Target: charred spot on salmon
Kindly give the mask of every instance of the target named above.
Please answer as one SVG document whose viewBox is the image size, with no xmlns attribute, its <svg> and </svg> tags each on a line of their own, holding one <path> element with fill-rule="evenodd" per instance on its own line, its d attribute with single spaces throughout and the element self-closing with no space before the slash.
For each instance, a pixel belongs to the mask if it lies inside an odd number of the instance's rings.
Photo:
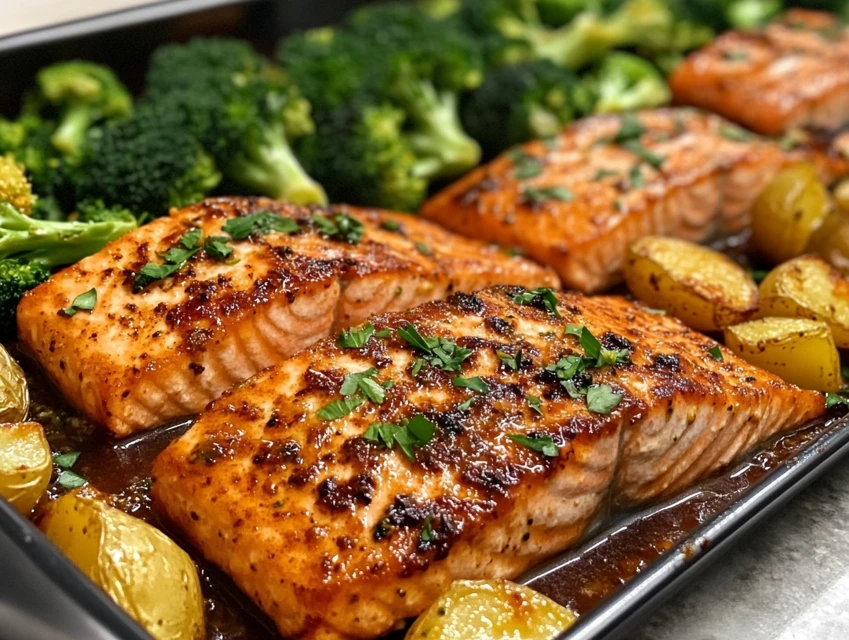
<svg viewBox="0 0 849 640">
<path fill-rule="evenodd" d="M 278 409 L 273 409 L 269 418 L 265 425 L 265 428 L 270 429 L 278 427 L 281 423 L 280 415 Z"/>
<path fill-rule="evenodd" d="M 248 215 L 228 219 L 222 228 L 223 232 L 228 234 L 233 240 L 238 241 L 244 240 L 253 235 L 267 235 L 273 232 L 291 234 L 300 231 L 300 225 L 294 220 L 269 211 L 264 210 Z"/>
<path fill-rule="evenodd" d="M 319 501 L 333 511 L 349 511 L 358 505 L 367 506 L 372 502 L 375 486 L 374 480 L 367 474 L 359 474 L 344 483 L 340 483 L 333 477 L 325 479 L 318 487 Z"/>
<path fill-rule="evenodd" d="M 654 359 L 651 366 L 652 370 L 664 370 L 672 372 L 677 372 L 680 368 L 680 356 L 677 354 L 659 354 Z"/>
<path fill-rule="evenodd" d="M 446 302 L 461 311 L 481 315 L 486 311 L 486 306 L 480 298 L 472 294 L 460 293 L 454 293 L 446 299 Z"/>
<path fill-rule="evenodd" d="M 502 318 L 495 316 L 490 316 L 485 321 L 486 326 L 494 332 L 500 335 L 508 335 L 512 333 L 512 325 L 507 321 Z"/>
<path fill-rule="evenodd" d="M 262 441 L 253 459 L 254 464 L 259 465 L 271 464 L 277 466 L 287 463 L 301 464 L 302 460 L 300 457 L 301 447 L 299 443 L 290 439 L 284 440 Z"/>
<path fill-rule="evenodd" d="M 516 295 L 512 299 L 514 303 L 522 305 L 531 306 L 545 311 L 560 318 L 560 314 L 557 308 L 558 301 L 552 289 L 548 288 L 537 288 L 539 289 L 526 290 Z"/>
<path fill-rule="evenodd" d="M 411 495 L 401 494 L 396 496 L 393 502 L 388 508 L 385 515 L 375 527 L 373 537 L 377 541 L 385 539 L 393 529 L 404 527 L 416 527 L 422 524 L 429 513 L 426 509 L 418 505 Z"/>
<path fill-rule="evenodd" d="M 424 360 L 432 366 L 447 372 L 460 371 L 462 364 L 474 351 L 459 346 L 454 342 L 448 339 L 433 337 L 423 337 L 412 323 L 408 322 L 404 328 L 397 329 L 398 335 L 417 350 L 424 354 Z M 421 369 L 422 363 L 414 366 L 414 377 Z"/>
<path fill-rule="evenodd" d="M 340 212 L 329 216 L 314 215 L 311 220 L 320 233 L 327 238 L 341 241 L 350 244 L 359 244 L 365 231 L 365 225 L 357 219 L 344 212 Z"/>
</svg>

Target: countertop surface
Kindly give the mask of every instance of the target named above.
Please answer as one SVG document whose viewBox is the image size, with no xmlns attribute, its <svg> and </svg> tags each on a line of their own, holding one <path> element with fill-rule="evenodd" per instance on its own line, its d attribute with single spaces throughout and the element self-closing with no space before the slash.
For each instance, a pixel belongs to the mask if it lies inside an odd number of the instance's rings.
<svg viewBox="0 0 849 640">
<path fill-rule="evenodd" d="M 628 640 L 845 640 L 849 637 L 849 458 L 841 461 L 769 520 L 750 533 L 746 539 L 659 609 L 640 630 L 630 635 Z"/>
</svg>

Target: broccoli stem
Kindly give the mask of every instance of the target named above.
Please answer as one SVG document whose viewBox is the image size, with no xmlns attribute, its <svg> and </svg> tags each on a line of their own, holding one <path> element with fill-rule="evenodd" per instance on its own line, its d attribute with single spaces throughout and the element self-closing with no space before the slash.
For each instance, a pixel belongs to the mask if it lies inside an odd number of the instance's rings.
<svg viewBox="0 0 849 640">
<path fill-rule="evenodd" d="M 119 220 L 95 223 L 69 222 L 56 222 L 33 219 L 22 214 L 7 202 L 0 202 L 0 259 L 21 257 L 50 268 L 74 263 L 100 250 L 107 244 L 135 228 L 135 221 Z"/>
<path fill-rule="evenodd" d="M 327 198 L 323 188 L 306 173 L 295 156 L 287 140 L 282 125 L 265 128 L 262 138 L 257 144 L 251 145 L 251 155 L 237 158 L 230 164 L 229 173 L 232 178 L 252 189 L 276 199 L 284 200 L 297 204 L 327 204 Z"/>
<path fill-rule="evenodd" d="M 456 95 L 450 92 L 439 93 L 430 82 L 417 82 L 412 86 L 405 88 L 399 95 L 404 106 L 411 116 L 416 126 L 408 137 L 410 146 L 418 158 L 415 175 L 422 178 L 432 179 L 442 177 L 451 177 L 461 174 L 477 165 L 481 157 L 481 149 L 477 142 L 464 131 L 460 121 Z"/>
<path fill-rule="evenodd" d="M 91 107 L 87 105 L 80 105 L 70 108 L 65 112 L 57 128 L 51 137 L 51 141 L 55 148 L 64 153 L 76 155 L 82 148 L 86 132 L 90 126 L 92 121 Z"/>
</svg>

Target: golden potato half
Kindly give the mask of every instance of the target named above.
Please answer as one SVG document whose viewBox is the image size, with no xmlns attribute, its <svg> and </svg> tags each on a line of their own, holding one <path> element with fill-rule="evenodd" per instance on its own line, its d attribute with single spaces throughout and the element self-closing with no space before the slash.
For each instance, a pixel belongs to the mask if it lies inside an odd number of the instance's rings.
<svg viewBox="0 0 849 640">
<path fill-rule="evenodd" d="M 760 287 L 760 317 L 797 317 L 823 321 L 831 328 L 835 344 L 841 348 L 849 348 L 849 280 L 818 256 L 802 256 L 778 266 L 767 275 Z"/>
<path fill-rule="evenodd" d="M 52 504 L 41 526 L 48 538 L 84 572 L 157 640 L 201 640 L 205 638 L 204 611 L 198 574 L 193 561 L 179 546 L 158 530 L 144 522 L 108 505 L 96 497 L 78 491 L 64 495 Z"/>
<path fill-rule="evenodd" d="M 801 163 L 786 168 L 780 171 L 759 196 L 752 209 L 751 239 L 754 250 L 774 263 L 779 263 L 793 258 L 803 253 L 811 236 L 827 215 L 830 207 L 828 192 L 818 177 L 816 168 L 810 163 Z"/>
<path fill-rule="evenodd" d="M 482 581 L 457 581 L 417 619 L 406 635 L 407 640 L 550 640 L 574 623 L 576 616 L 569 610 L 527 587 L 502 580 L 486 580 Z"/>
<path fill-rule="evenodd" d="M 787 318 L 769 317 L 729 327 L 724 331 L 727 348 L 748 362 L 779 376 L 786 381 L 806 389 L 822 391 L 838 391 L 842 385 L 839 355 L 828 325 L 823 322 L 800 318 Z"/>
<path fill-rule="evenodd" d="M 649 306 L 664 309 L 692 328 L 703 331 L 714 331 L 746 320 L 756 312 L 758 307 L 758 291 L 750 273 L 722 254 L 702 246 L 672 238 L 649 236 L 636 241 L 630 246 L 624 272 L 626 284 L 634 296 Z"/>
<path fill-rule="evenodd" d="M 52 458 L 50 448 L 40 424 L 33 422 L 10 424 L 0 424 L 0 496 L 6 499 L 20 512 L 25 515 L 30 513 L 47 488 L 52 472 Z"/>
<path fill-rule="evenodd" d="M 811 237 L 805 252 L 817 254 L 822 257 L 833 266 L 845 274 L 849 274 L 849 211 L 841 209 L 832 210 Z"/>
<path fill-rule="evenodd" d="M 28 387 L 25 376 L 21 368 L 4 347 L 0 344 L 0 422 L 9 423 L 21 422 L 25 420 L 29 406 L 29 396 Z"/>
</svg>

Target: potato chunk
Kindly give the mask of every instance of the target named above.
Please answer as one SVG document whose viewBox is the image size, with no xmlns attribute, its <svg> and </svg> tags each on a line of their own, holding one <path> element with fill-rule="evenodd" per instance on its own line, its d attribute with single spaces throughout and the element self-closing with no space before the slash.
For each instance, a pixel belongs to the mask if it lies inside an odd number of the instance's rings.
<svg viewBox="0 0 849 640">
<path fill-rule="evenodd" d="M 760 287 L 760 295 L 761 301 L 760 316 L 795 317 L 814 319 L 827 323 L 831 329 L 836 345 L 841 348 L 849 348 L 849 280 L 821 258 L 814 256 L 802 256 L 778 266 L 767 275 Z"/>
<path fill-rule="evenodd" d="M 108 505 L 102 500 L 85 492 L 77 491 L 65 495 L 53 503 L 41 525 L 44 532 L 90 579 L 98 585 L 157 640 L 200 640 L 205 637 L 203 602 L 196 567 L 190 558 L 179 546 L 158 530 L 144 522 Z"/>
<path fill-rule="evenodd" d="M 29 514 L 41 497 L 46 489 L 52 473 L 52 461 L 51 452 L 41 426 L 33 422 L 10 424 L 0 424 L 0 496 L 5 497 L 20 513 Z"/>
<path fill-rule="evenodd" d="M 502 580 L 485 580 L 481 581 L 457 581 L 417 619 L 406 635 L 406 640 L 550 640 L 574 623 L 576 616 L 569 610 L 527 587 Z"/>
<path fill-rule="evenodd" d="M 29 406 L 29 395 L 27 382 L 24 373 L 18 364 L 4 347 L 0 344 L 0 422 L 9 423 L 21 422 L 25 420 Z"/>
<path fill-rule="evenodd" d="M 624 272 L 625 280 L 632 294 L 649 306 L 664 309 L 692 328 L 703 331 L 714 331 L 746 320 L 758 310 L 758 289 L 748 272 L 724 255 L 705 247 L 673 238 L 650 236 L 638 240 L 630 246 Z"/>
<path fill-rule="evenodd" d="M 759 196 L 752 209 L 752 245 L 756 251 L 774 263 L 779 263 L 796 257 L 804 252 L 811 236 L 827 215 L 830 205 L 828 193 L 818 177 L 816 168 L 807 162 L 785 168 L 779 172 Z"/>
<path fill-rule="evenodd" d="M 733 352 L 747 361 L 781 377 L 786 381 L 806 389 L 825 391 L 838 391 L 842 384 L 839 355 L 828 325 L 823 322 L 800 318 L 785 318 L 769 317 L 729 327 L 725 331 L 726 346 Z"/>
</svg>

